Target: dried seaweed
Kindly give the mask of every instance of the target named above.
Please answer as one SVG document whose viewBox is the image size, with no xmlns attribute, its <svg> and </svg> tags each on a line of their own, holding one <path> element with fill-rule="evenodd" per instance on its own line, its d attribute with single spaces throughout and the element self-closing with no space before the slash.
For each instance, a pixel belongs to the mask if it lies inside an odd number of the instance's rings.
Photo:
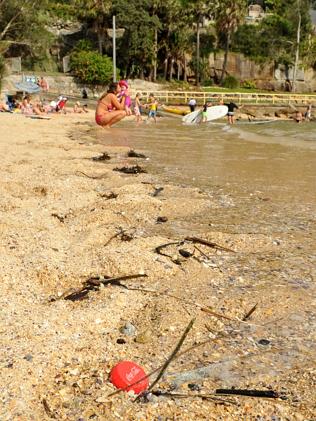
<svg viewBox="0 0 316 421">
<path fill-rule="evenodd" d="M 147 171 L 138 165 L 133 165 L 135 166 L 127 167 L 120 167 L 122 168 L 117 167 L 112 170 L 114 171 L 121 172 L 127 174 L 134 174 L 147 173 Z"/>
<path fill-rule="evenodd" d="M 114 199 L 118 197 L 118 194 L 111 191 L 111 192 L 104 193 L 100 194 L 101 199 L 102 198 L 106 198 L 108 200 Z"/>
<path fill-rule="evenodd" d="M 104 174 L 92 176 L 85 173 L 81 171 L 78 171 L 75 173 L 80 174 L 81 174 L 88 178 L 93 179 L 101 179 L 107 177 L 108 174 Z"/>
<path fill-rule="evenodd" d="M 106 152 L 105 152 L 100 155 L 95 157 L 92 157 L 92 160 L 95 161 L 106 161 L 111 159 L 110 155 Z"/>
<path fill-rule="evenodd" d="M 66 218 L 67 218 L 67 214 L 66 216 L 64 215 L 60 215 L 56 213 L 53 213 L 50 215 L 56 218 L 62 223 L 64 223 Z"/>
<path fill-rule="evenodd" d="M 157 224 L 164 223 L 168 221 L 168 218 L 164 216 L 159 216 L 158 218 L 157 216 L 156 222 Z"/>
<path fill-rule="evenodd" d="M 144 154 L 136 152 L 137 151 L 131 150 L 127 153 L 128 158 L 129 157 L 138 158 L 147 158 Z"/>
<path fill-rule="evenodd" d="M 112 240 L 118 237 L 120 237 L 121 241 L 130 241 L 134 238 L 132 234 L 127 234 L 127 232 L 131 230 L 135 230 L 135 228 L 129 228 L 124 230 L 121 228 L 119 228 L 119 231 L 115 234 L 109 238 L 109 239 L 104 245 L 104 247 L 108 245 Z"/>
</svg>

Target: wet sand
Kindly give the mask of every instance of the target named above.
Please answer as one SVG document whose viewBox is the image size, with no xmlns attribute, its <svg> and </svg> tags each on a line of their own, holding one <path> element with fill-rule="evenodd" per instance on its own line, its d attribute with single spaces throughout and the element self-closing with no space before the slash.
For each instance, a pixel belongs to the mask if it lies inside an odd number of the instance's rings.
<svg viewBox="0 0 316 421">
<path fill-rule="evenodd" d="M 144 125 L 129 136 L 126 131 L 127 123 L 112 131 L 95 129 L 91 112 L 88 116 L 65 115 L 48 121 L 32 120 L 13 115 L 0 115 L 2 128 L 0 147 L 2 157 L 1 176 L 1 307 L 1 397 L 0 418 L 6 420 L 90 420 L 218 419 L 239 420 L 248 416 L 263 419 L 313 419 L 316 410 L 315 377 L 315 206 L 311 196 L 294 201 L 290 188 L 281 195 L 272 193 L 280 190 L 264 184 L 264 176 L 259 184 L 266 189 L 256 190 L 254 184 L 232 183 L 239 176 L 240 166 L 232 167 L 230 181 L 213 167 L 212 183 L 193 183 L 192 174 L 181 182 L 181 171 L 170 172 L 171 164 L 164 166 L 150 140 L 150 133 Z M 133 360 L 150 372 L 162 364 L 172 351 L 192 317 L 196 320 L 181 350 L 209 341 L 173 361 L 155 389 L 194 396 L 187 398 L 149 396 L 148 403 L 136 403 L 131 395 L 125 393 L 107 398 L 115 389 L 108 380 L 108 374 L 115 363 L 122 359 Z M 148 276 L 122 282 L 127 288 L 111 285 L 89 293 L 86 299 L 74 302 L 62 299 L 64 295 L 78 289 L 87 278 L 100 275 L 112 277 L 144 273 Z M 203 400 L 197 394 L 212 394 L 216 388 L 229 388 L 275 390 L 285 399 L 265 399 L 221 396 L 222 402 L 211 397 Z M 164 249 L 166 256 L 157 254 L 155 248 L 166 243 L 180 241 L 189 236 L 196 236 L 234 251 L 225 251 L 190 242 Z M 137 164 L 149 170 L 146 174 L 126 175 L 113 171 L 115 167 Z M 128 149 L 144 145 L 141 136 L 148 140 L 148 147 L 136 150 L 146 153 L 151 160 L 127 158 Z M 107 151 L 112 160 L 98 162 L 91 159 Z M 130 336 L 120 330 L 129 322 L 136 328 Z M 310 163 L 307 153 L 301 165 L 305 169 Z M 186 258 L 179 252 L 181 248 L 194 255 Z M 256 309 L 246 321 L 241 320 L 257 304 Z M 167 217 L 167 223 L 157 223 L 157 217 Z M 155 188 L 164 187 L 157 196 L 153 196 Z M 118 197 L 110 199 L 112 191 Z"/>
</svg>

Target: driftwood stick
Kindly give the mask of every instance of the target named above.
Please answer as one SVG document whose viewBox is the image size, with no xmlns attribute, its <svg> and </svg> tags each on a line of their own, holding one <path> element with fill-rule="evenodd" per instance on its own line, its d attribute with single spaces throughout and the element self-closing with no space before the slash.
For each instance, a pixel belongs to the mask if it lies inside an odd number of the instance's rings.
<svg viewBox="0 0 316 421">
<path fill-rule="evenodd" d="M 245 321 L 249 318 L 256 309 L 258 304 L 257 302 L 246 314 L 243 318 L 242 320 Z"/>
<path fill-rule="evenodd" d="M 106 177 L 107 175 L 108 174 L 104 174 L 93 176 L 91 176 L 81 171 L 78 171 L 75 173 L 80 174 L 81 174 L 88 178 L 93 179 L 101 179 Z"/>
<path fill-rule="evenodd" d="M 183 343 L 191 329 L 194 323 L 195 319 L 192 319 L 186 328 L 181 337 L 178 343 L 173 351 L 169 357 L 164 364 L 158 375 L 151 385 L 149 386 L 148 391 L 149 391 L 156 385 L 163 375 L 165 371 L 179 351 Z"/>
<path fill-rule="evenodd" d="M 109 239 L 104 245 L 105 248 L 112 240 L 128 231 L 133 228 L 124 229 L 124 230 L 120 228 L 118 232 L 109 238 Z"/>
<path fill-rule="evenodd" d="M 178 399 L 179 398 L 183 399 L 184 398 L 200 398 L 203 400 L 212 400 L 216 403 L 223 404 L 237 404 L 234 400 L 230 399 L 223 399 L 216 396 L 216 394 L 199 394 L 201 393 L 191 394 L 177 393 L 166 391 L 158 390 L 156 391 L 152 391 L 152 394 L 156 396 L 164 396 Z"/>
<path fill-rule="evenodd" d="M 279 398 L 280 396 L 276 391 L 270 390 L 254 390 L 234 389 L 217 389 L 215 394 L 226 395 L 235 395 L 252 397 L 263 398 Z"/>
<path fill-rule="evenodd" d="M 189 241 L 195 243 L 201 244 L 206 246 L 220 250 L 236 253 L 235 251 L 229 248 L 224 247 L 214 242 L 212 242 L 196 237 L 185 237 L 185 241 Z"/>
<path fill-rule="evenodd" d="M 102 276 L 92 277 L 85 281 L 80 289 L 70 293 L 65 293 L 57 299 L 63 299 L 67 300 L 76 301 L 83 299 L 89 292 L 99 290 L 101 284 L 105 285 L 105 286 L 110 284 L 127 289 L 129 288 L 125 285 L 120 282 L 132 279 L 136 279 L 142 277 L 147 277 L 147 274 L 135 274 L 133 275 L 127 275 L 116 277 L 111 278 L 106 276 Z"/>
<path fill-rule="evenodd" d="M 154 251 L 158 254 L 169 258 L 172 262 L 178 265 L 181 265 L 181 262 L 178 260 L 173 259 L 170 255 L 167 254 L 162 252 L 163 249 L 171 245 L 176 245 L 178 246 L 183 245 L 184 241 L 178 241 L 176 242 L 172 242 L 164 244 L 160 246 L 156 247 Z"/>
<path fill-rule="evenodd" d="M 209 256 L 208 256 L 199 248 L 195 245 L 194 244 L 194 248 L 202 254 L 202 256 L 203 256 L 208 259 L 209 259 Z"/>
<path fill-rule="evenodd" d="M 163 249 L 171 245 L 176 245 L 178 246 L 183 244 L 183 241 L 178 241 L 176 242 L 171 242 L 163 244 L 157 247 L 156 247 L 154 251 L 159 254 L 163 256 L 170 257 L 169 255 L 162 252 Z"/>
</svg>

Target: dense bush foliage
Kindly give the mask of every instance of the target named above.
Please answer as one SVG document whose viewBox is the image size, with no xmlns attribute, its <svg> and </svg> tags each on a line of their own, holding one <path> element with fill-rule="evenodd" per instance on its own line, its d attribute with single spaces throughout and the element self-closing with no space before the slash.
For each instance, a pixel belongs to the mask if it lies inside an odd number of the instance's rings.
<svg viewBox="0 0 316 421">
<path fill-rule="evenodd" d="M 245 80 L 243 81 L 242 81 L 240 85 L 242 88 L 249 89 L 256 89 L 256 83 L 254 81 L 250 80 Z"/>
<path fill-rule="evenodd" d="M 90 51 L 81 51 L 79 52 L 74 52 L 71 56 L 71 63 L 70 61 L 71 70 L 75 77 L 79 79 L 80 82 L 87 84 L 98 84 L 103 85 L 108 83 L 111 81 L 113 73 L 113 64 L 111 59 L 96 52 Z"/>
<path fill-rule="evenodd" d="M 237 78 L 233 77 L 235 76 L 227 75 L 229 76 L 225 77 L 222 83 L 222 86 L 226 88 L 233 89 L 234 89 L 238 88 L 240 84 Z"/>
</svg>

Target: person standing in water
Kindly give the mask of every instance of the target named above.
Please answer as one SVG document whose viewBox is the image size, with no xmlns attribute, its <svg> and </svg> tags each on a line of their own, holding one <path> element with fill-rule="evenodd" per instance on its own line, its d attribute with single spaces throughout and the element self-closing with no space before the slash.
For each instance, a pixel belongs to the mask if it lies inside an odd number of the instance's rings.
<svg viewBox="0 0 316 421">
<path fill-rule="evenodd" d="M 309 104 L 304 115 L 305 120 L 307 121 L 311 121 L 312 115 L 312 106 L 313 105 Z"/>
<path fill-rule="evenodd" d="M 134 108 L 135 120 L 138 125 L 141 121 L 142 123 L 141 110 L 140 93 L 137 93 L 135 99 Z"/>
<path fill-rule="evenodd" d="M 195 99 L 193 98 L 191 98 L 188 103 L 190 110 L 190 112 L 194 112 L 196 107 L 196 103 L 197 104 Z"/>
<path fill-rule="evenodd" d="M 147 121 L 149 121 L 151 117 L 152 118 L 154 119 L 155 123 L 157 123 L 157 117 L 156 119 L 158 104 L 158 102 L 152 93 L 149 96 L 149 102 L 148 107 L 149 105 L 149 111 Z"/>
<path fill-rule="evenodd" d="M 97 124 L 104 128 L 110 128 L 114 124 L 118 122 L 124 118 L 127 114 L 125 107 L 125 100 L 126 96 L 123 96 L 120 103 L 117 97 L 121 90 L 120 86 L 116 83 L 111 83 L 107 92 L 102 95 L 98 101 L 95 116 L 95 120 Z"/>
<path fill-rule="evenodd" d="M 201 122 L 204 123 L 202 122 L 207 122 L 207 108 L 211 106 L 211 101 L 209 100 L 208 99 L 204 105 L 203 104 L 202 114 L 202 118 Z"/>
<path fill-rule="evenodd" d="M 222 104 L 225 105 L 228 107 L 227 118 L 228 116 L 228 123 L 230 124 L 234 124 L 234 110 L 239 108 L 235 103 L 231 102 L 229 103 Z"/>
</svg>

